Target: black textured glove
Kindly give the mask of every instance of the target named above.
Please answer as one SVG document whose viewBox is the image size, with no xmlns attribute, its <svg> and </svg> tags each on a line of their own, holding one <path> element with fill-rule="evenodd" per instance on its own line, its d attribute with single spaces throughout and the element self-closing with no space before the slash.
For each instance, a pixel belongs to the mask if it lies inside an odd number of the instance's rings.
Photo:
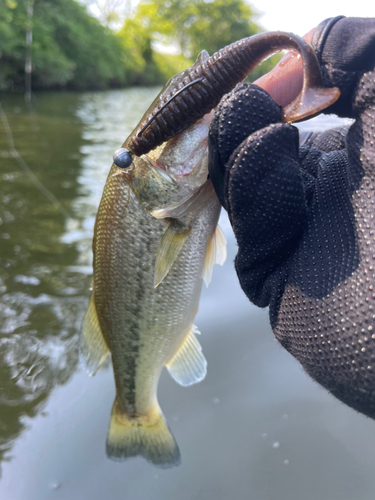
<svg viewBox="0 0 375 500">
<path fill-rule="evenodd" d="M 310 134 L 300 146 L 298 129 L 282 122 L 280 108 L 266 92 L 255 85 L 240 84 L 222 100 L 216 111 L 210 130 L 210 175 L 221 202 L 228 212 L 239 247 L 235 265 L 242 288 L 252 302 L 261 307 L 270 306 L 271 325 L 276 337 L 287 350 L 298 359 L 309 374 L 338 398 L 362 413 L 375 418 L 375 146 L 375 19 L 339 19 L 324 21 L 315 33 L 312 43 L 320 61 L 325 85 L 340 87 L 342 97 L 327 111 L 356 119 L 351 127 L 334 129 L 320 134 Z"/>
</svg>

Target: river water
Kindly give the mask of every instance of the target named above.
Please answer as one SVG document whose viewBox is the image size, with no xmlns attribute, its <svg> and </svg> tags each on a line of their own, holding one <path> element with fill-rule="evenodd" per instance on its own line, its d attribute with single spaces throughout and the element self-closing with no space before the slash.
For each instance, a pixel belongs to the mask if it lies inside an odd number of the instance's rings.
<svg viewBox="0 0 375 500">
<path fill-rule="evenodd" d="M 182 451 L 182 464 L 177 468 L 159 471 L 140 457 L 118 464 L 105 457 L 105 439 L 114 393 L 113 377 L 109 366 L 90 379 L 80 363 L 77 351 L 80 327 L 90 294 L 91 270 L 91 242 L 95 216 L 113 151 L 118 148 L 159 89 L 131 89 L 95 93 L 44 93 L 36 95 L 32 110 L 26 110 L 22 96 L 3 96 L 1 103 L 9 124 L 7 136 L 4 113 L 0 125 L 0 498 L 6 500 L 84 499 L 137 500 L 225 500 L 232 498 L 239 500 L 373 500 L 375 488 L 375 423 L 342 404 L 308 378 L 299 365 L 274 339 L 268 321 L 267 310 L 260 310 L 249 303 L 239 287 L 233 267 L 236 245 L 225 214 L 221 217 L 221 225 L 228 240 L 228 259 L 223 268 L 215 266 L 211 287 L 204 289 L 196 323 L 202 332 L 200 340 L 208 363 L 208 375 L 203 382 L 190 388 L 180 387 L 164 372 L 159 383 L 159 401 Z M 327 121 L 318 120 L 311 125 L 314 129 L 327 126 Z M 10 129 L 19 158 L 11 148 Z"/>
</svg>

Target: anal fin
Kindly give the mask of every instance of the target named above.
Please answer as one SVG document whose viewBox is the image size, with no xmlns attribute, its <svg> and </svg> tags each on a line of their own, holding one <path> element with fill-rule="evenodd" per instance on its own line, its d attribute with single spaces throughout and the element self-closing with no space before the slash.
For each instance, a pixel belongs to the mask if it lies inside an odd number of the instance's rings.
<svg viewBox="0 0 375 500">
<path fill-rule="evenodd" d="M 188 386 L 200 382 L 205 378 L 207 371 L 207 362 L 202 352 L 201 346 L 195 335 L 198 331 L 197 328 L 193 325 L 180 348 L 171 360 L 166 365 L 167 368 L 172 377 L 182 386 Z"/>
<path fill-rule="evenodd" d="M 85 315 L 83 323 L 80 347 L 80 353 L 85 361 L 88 372 L 91 376 L 95 374 L 106 359 L 109 353 L 109 350 L 102 334 L 96 310 L 94 298 L 94 294 L 92 294 L 87 311 Z"/>
</svg>

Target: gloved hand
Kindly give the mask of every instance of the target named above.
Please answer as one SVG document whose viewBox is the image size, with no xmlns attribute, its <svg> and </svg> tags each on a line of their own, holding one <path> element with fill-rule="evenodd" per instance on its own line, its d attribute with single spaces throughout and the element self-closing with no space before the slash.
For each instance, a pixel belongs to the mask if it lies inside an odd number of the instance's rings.
<svg viewBox="0 0 375 500">
<path fill-rule="evenodd" d="M 223 99 L 217 109 L 211 125 L 209 139 L 210 154 L 209 167 L 210 177 L 222 204 L 227 211 L 238 243 L 235 265 L 241 286 L 250 300 L 260 307 L 269 306 L 271 325 L 277 339 L 297 359 L 311 376 L 338 398 L 362 413 L 375 419 L 375 146 L 375 20 L 336 18 L 324 22 L 315 30 L 312 42 L 320 63 L 325 86 L 339 86 L 342 97 L 325 112 L 355 119 L 354 125 L 304 136 L 300 144 L 298 128 L 281 122 L 280 107 L 267 92 L 255 85 L 241 84 Z"/>
</svg>

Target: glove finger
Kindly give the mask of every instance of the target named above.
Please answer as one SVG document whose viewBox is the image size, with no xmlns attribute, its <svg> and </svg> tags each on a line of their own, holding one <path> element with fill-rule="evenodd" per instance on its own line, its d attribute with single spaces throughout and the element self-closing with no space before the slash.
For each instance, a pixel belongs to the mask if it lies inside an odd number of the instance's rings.
<svg viewBox="0 0 375 500">
<path fill-rule="evenodd" d="M 268 305 L 270 297 L 268 291 L 267 279 L 291 256 L 297 246 L 306 221 L 306 209 L 304 189 L 298 161 L 298 129 L 288 124 L 273 124 L 249 136 L 234 152 L 229 161 L 225 180 L 226 202 L 230 219 L 239 247 L 239 251 L 236 260 L 236 268 L 242 287 L 250 299 L 257 305 L 264 306 Z"/>
<path fill-rule="evenodd" d="M 209 135 L 209 175 L 221 202 L 225 209 L 224 184 L 225 166 L 234 149 L 245 140 L 247 136 L 257 130 L 265 127 L 272 123 L 281 122 L 281 109 L 263 89 L 254 85 L 241 83 L 233 91 L 225 96 L 216 109 L 214 117 L 211 123 Z"/>
<path fill-rule="evenodd" d="M 320 161 L 325 154 L 346 149 L 346 140 L 348 129 L 350 127 L 338 127 L 319 133 L 300 133 L 300 139 L 299 160 L 301 168 L 306 175 L 312 177 L 313 185 L 318 176 Z"/>
<path fill-rule="evenodd" d="M 333 151 L 341 150 L 346 148 L 346 137 L 349 129 L 349 125 L 333 128 L 323 132 L 316 132 L 310 133 L 306 136 L 304 141 L 305 142 L 301 143 L 301 138 L 302 134 L 300 134 L 300 146 L 312 147 L 313 146 L 318 148 L 322 152 L 327 153 Z"/>
</svg>

